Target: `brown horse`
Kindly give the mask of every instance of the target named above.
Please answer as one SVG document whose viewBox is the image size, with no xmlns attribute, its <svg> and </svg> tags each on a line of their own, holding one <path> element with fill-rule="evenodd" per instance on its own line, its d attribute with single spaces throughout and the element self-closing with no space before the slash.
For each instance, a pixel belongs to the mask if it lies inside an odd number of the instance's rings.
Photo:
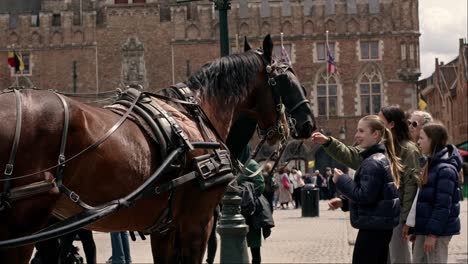
<svg viewBox="0 0 468 264">
<path fill-rule="evenodd" d="M 273 44 L 268 35 L 263 42 L 263 52 L 253 51 L 227 56 L 206 65 L 186 81 L 222 140 L 226 140 L 232 124 L 243 112 L 256 120 L 260 128 L 265 129 L 275 124 L 278 120 L 276 103 L 279 95 L 286 108 L 286 112 L 294 121 L 295 138 L 308 138 L 315 127 L 310 106 L 306 103 L 304 91 L 292 70 L 277 67 L 272 60 Z M 201 263 L 212 222 L 212 212 L 221 199 L 227 182 L 202 191 L 194 180 L 177 187 L 169 200 L 170 192 L 139 199 L 134 204 L 85 227 L 97 231 L 147 230 L 159 219 L 171 201 L 172 227 L 166 232 L 157 232 L 150 234 L 154 261 L 158 263 Z M 126 120 L 116 131 L 94 150 L 85 153 L 66 163 L 63 180 L 63 184 L 79 195 L 81 200 L 92 206 L 100 205 L 125 196 L 139 187 L 161 164 L 165 158 L 160 155 L 157 144 L 133 122 Z M 13 172 L 10 176 L 11 189 L 54 178 L 55 170 L 46 171 L 38 174 L 34 173 L 57 164 L 64 122 L 64 107 L 58 96 L 49 91 L 21 90 L 22 127 Z M 77 214 L 84 210 L 54 188 L 46 192 L 12 202 L 0 212 L 0 242 L 32 234 L 44 227 L 51 213 L 64 219 Z M 99 140 L 122 117 L 107 109 L 93 107 L 65 97 L 69 108 L 70 120 L 65 156 L 72 156 Z M 14 92 L 0 93 L 0 118 L 2 125 L 0 132 L 0 167 L 7 165 L 14 140 L 17 114 Z M 158 104 L 171 113 L 191 141 L 206 141 L 194 119 L 160 99 Z M 34 246 L 30 244 L 12 248 L 0 248 L 0 263 L 28 263 Z M 162 183 L 192 170 L 188 165 L 173 175 L 163 175 Z M 184 154 L 187 161 L 208 152 L 208 150 L 192 150 Z M 0 192 L 4 190 L 6 181 L 0 182 Z M 272 88 L 273 76 L 277 82 L 276 88 Z M 208 132 L 209 137 L 216 138 L 213 131 Z M 26 174 L 34 174 L 29 177 L 18 177 Z"/>
</svg>

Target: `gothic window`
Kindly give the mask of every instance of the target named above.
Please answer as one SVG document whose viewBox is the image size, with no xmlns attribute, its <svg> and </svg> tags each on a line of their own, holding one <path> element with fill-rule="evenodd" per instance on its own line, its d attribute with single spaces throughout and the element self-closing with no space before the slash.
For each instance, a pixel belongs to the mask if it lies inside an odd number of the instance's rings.
<svg viewBox="0 0 468 264">
<path fill-rule="evenodd" d="M 410 60 L 414 60 L 415 57 L 414 54 L 415 56 L 414 52 L 415 54 L 414 50 L 414 46 L 415 45 L 411 44 L 409 46 L 409 56 Z"/>
<path fill-rule="evenodd" d="M 239 17 L 242 18 L 248 18 L 249 14 L 249 11 L 248 4 L 247 0 L 240 0 L 239 3 Z"/>
<path fill-rule="evenodd" d="M 12 29 L 17 28 L 19 19 L 17 14 L 10 14 L 9 17 L 9 28 Z"/>
<path fill-rule="evenodd" d="M 320 43 L 317 43 L 316 46 L 317 57 L 317 61 L 326 61 L 327 57 L 326 43 L 322 43 L 324 42 Z M 332 42 L 328 44 L 330 45 L 329 46 L 331 54 L 335 59 L 336 61 L 335 52 L 335 44 L 336 43 Z"/>
<path fill-rule="evenodd" d="M 304 16 L 312 16 L 313 14 L 313 4 L 312 0 L 307 0 L 303 1 L 303 10 Z"/>
<path fill-rule="evenodd" d="M 31 17 L 31 27 L 38 27 L 39 25 L 39 14 L 32 14 Z"/>
<path fill-rule="evenodd" d="M 350 14 L 355 14 L 357 13 L 356 0 L 346 0 L 347 13 Z"/>
<path fill-rule="evenodd" d="M 53 14 L 52 17 L 52 26 L 56 27 L 61 26 L 61 15 L 59 14 Z"/>
<path fill-rule="evenodd" d="M 261 2 L 260 11 L 260 16 L 263 18 L 272 16 L 271 15 L 271 14 L 269 2 L 268 0 L 262 0 Z"/>
<path fill-rule="evenodd" d="M 187 8 L 186 19 L 191 21 L 199 19 L 198 18 L 198 13 L 197 4 L 195 3 L 189 3 L 187 6 Z"/>
<path fill-rule="evenodd" d="M 380 9 L 379 11 L 380 7 L 379 0 L 369 0 L 369 13 L 374 14 L 375 14 L 379 13 Z"/>
<path fill-rule="evenodd" d="M 401 60 L 406 60 L 406 45 L 407 44 L 403 43 L 401 45 Z"/>
<path fill-rule="evenodd" d="M 377 114 L 380 110 L 382 105 L 382 97 L 383 99 L 382 87 L 379 73 L 373 68 L 369 68 L 371 69 L 367 71 L 361 76 L 359 84 L 359 90 L 361 106 L 361 115 Z"/>
<path fill-rule="evenodd" d="M 360 41 L 360 45 L 361 59 L 370 59 L 374 60 L 375 59 L 379 59 L 379 41 Z"/>
<path fill-rule="evenodd" d="M 282 9 L 282 16 L 291 16 L 291 4 L 289 0 L 283 0 Z"/>
<path fill-rule="evenodd" d="M 335 14 L 335 0 L 326 0 L 325 7 L 325 15 L 331 15 Z"/>
<path fill-rule="evenodd" d="M 326 81 L 327 77 L 324 71 L 319 78 L 316 89 L 317 107 L 319 117 L 320 116 L 338 116 L 338 86 L 334 76 L 328 76 L 328 86 Z"/>
</svg>

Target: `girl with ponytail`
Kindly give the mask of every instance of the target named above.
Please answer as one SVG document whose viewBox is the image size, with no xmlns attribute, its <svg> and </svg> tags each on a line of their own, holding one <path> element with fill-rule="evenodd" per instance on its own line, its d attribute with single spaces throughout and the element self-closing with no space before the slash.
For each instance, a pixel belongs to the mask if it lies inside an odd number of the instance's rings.
<svg viewBox="0 0 468 264">
<path fill-rule="evenodd" d="M 336 168 L 333 179 L 337 188 L 343 194 L 339 198 L 335 198 L 329 201 L 330 208 L 334 209 L 341 208 L 345 211 L 349 210 L 353 227 L 359 229 L 353 253 L 353 263 L 387 263 L 390 241 L 392 236 L 393 228 L 399 224 L 400 212 L 400 203 L 397 188 L 399 184 L 402 167 L 395 152 L 392 134 L 385 126 L 384 122 L 375 115 L 364 116 L 359 122 L 355 138 L 358 147 L 350 147 L 331 137 L 327 137 L 317 132 L 312 135 L 312 140 L 317 143 L 322 144 L 326 152 L 339 161 L 353 168 L 355 164 L 359 164 L 353 179 Z"/>
<path fill-rule="evenodd" d="M 379 116 L 384 123 L 387 129 L 391 131 L 393 138 L 393 142 L 395 153 L 399 158 L 405 170 L 400 175 L 399 192 L 401 205 L 400 224 L 394 228 L 392 238 L 390 244 L 390 263 L 411 263 L 411 250 L 410 243 L 404 238 L 405 224 L 417 190 L 418 180 L 418 175 L 420 170 L 419 161 L 421 154 L 417 146 L 411 139 L 407 118 L 403 110 L 396 105 L 382 107 Z"/>
</svg>

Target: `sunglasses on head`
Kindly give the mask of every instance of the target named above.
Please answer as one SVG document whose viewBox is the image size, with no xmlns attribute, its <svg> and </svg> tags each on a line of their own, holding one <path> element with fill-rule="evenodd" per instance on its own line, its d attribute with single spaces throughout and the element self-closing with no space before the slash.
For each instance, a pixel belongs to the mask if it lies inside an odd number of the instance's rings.
<svg viewBox="0 0 468 264">
<path fill-rule="evenodd" d="M 418 127 L 418 123 L 419 122 L 415 121 L 408 120 L 408 124 L 409 126 L 413 126 L 414 128 Z"/>
</svg>

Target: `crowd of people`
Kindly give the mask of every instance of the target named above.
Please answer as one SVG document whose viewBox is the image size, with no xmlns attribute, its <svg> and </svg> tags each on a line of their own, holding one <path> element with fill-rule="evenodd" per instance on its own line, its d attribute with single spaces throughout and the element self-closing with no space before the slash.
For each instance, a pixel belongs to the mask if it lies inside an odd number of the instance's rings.
<svg viewBox="0 0 468 264">
<path fill-rule="evenodd" d="M 347 167 L 351 173 L 327 166 L 323 174 L 318 170 L 305 175 L 296 167 L 281 166 L 274 172 L 270 163 L 263 164 L 263 171 L 257 162 L 250 160 L 236 180 L 243 200 L 241 210 L 249 227 L 247 241 L 252 257 L 252 263 L 261 263 L 261 249 L 262 239 L 269 237 L 274 226 L 273 217 L 274 209 L 301 208 L 301 191 L 305 184 L 310 184 L 319 189 L 320 199 L 327 200 L 331 210 L 340 208 L 344 211 L 349 211 L 351 224 L 358 231 L 351 263 L 447 263 L 449 246 L 452 236 L 460 234 L 460 214 L 461 187 L 463 180 L 462 167 L 463 159 L 455 146 L 450 144 L 447 128 L 441 123 L 434 121 L 429 113 L 422 111 L 415 111 L 409 116 L 398 106 L 386 106 L 376 115 L 369 115 L 360 119 L 356 129 L 354 146 L 349 146 L 330 136 L 317 132 L 312 134 L 311 141 L 321 145 L 328 155 Z M 78 234 L 84 244 L 87 263 L 96 263 L 95 245 L 90 230 L 61 238 L 62 250 L 55 254 L 57 259 L 66 259 L 72 247 L 72 242 Z M 111 233 L 112 254 L 107 263 L 131 263 L 127 232 Z M 207 263 L 213 263 L 217 245 L 214 226 L 208 247 Z M 38 256 L 45 258 L 45 252 L 38 243 Z M 217 219 L 220 211 L 218 207 L 215 213 Z M 45 259 L 41 263 L 50 263 Z"/>
</svg>

